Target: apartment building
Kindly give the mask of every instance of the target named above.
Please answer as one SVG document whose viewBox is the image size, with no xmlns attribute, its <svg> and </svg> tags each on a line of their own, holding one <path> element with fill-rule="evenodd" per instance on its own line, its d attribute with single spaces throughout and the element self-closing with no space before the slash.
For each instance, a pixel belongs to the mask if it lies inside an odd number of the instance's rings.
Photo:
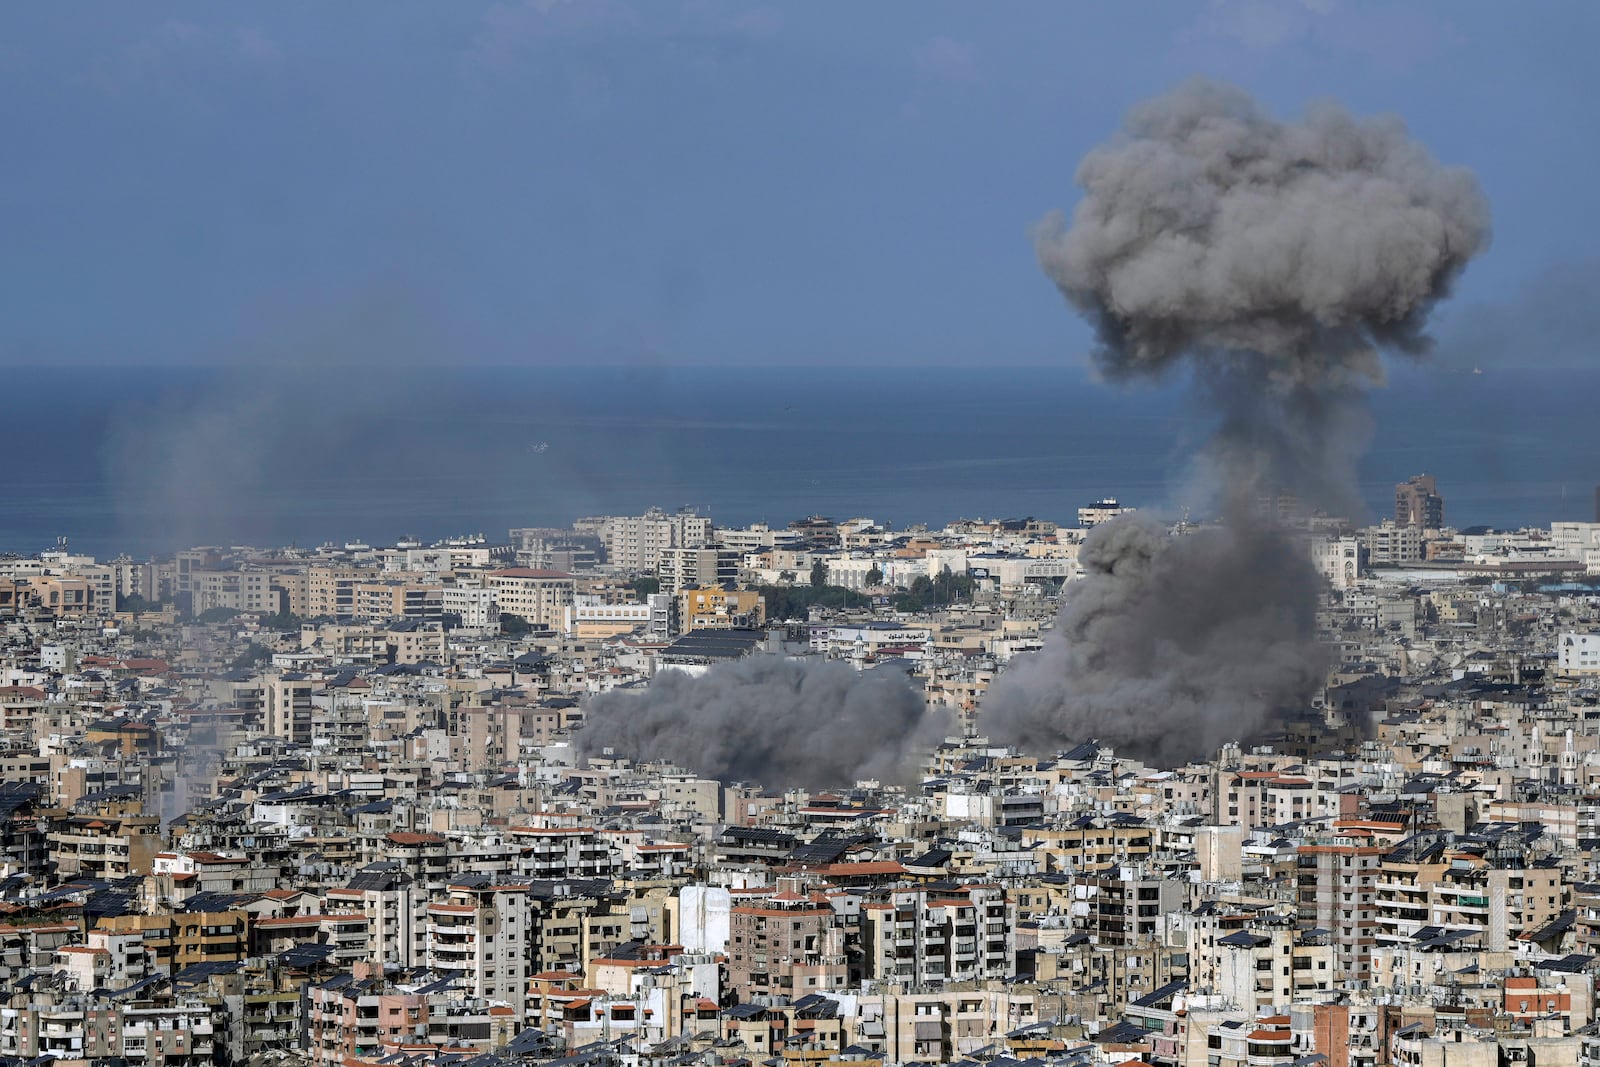
<svg viewBox="0 0 1600 1067">
<path fill-rule="evenodd" d="M 864 1062 L 943 1063 L 970 1058 L 987 1047 L 994 1047 L 1000 1034 L 1014 1033 L 1022 1043 L 1015 1046 L 1018 1058 L 1036 1059 L 1055 1049 L 1048 1040 L 1030 1050 L 1024 1038 L 1043 1013 L 1037 994 L 1027 988 L 995 982 L 952 988 L 883 990 L 861 995 L 857 1017 L 846 1020 L 842 1040 L 848 1045 L 860 1045 L 877 1054 Z"/>
<path fill-rule="evenodd" d="M 120 1005 L 108 999 L 76 1000 L 39 1008 L 0 1007 L 0 1056 L 51 1062 L 79 1062 L 116 1058 L 131 1065 L 150 1064 L 165 1067 L 200 1067 L 216 1063 L 214 1018 L 208 1005 L 187 997 L 170 1006 Z"/>
<path fill-rule="evenodd" d="M 619 872 L 619 857 L 599 831 L 588 827 L 559 828 L 512 827 L 509 834 L 521 853 L 518 863 L 518 875 L 534 879 L 568 879 L 612 877 Z"/>
<path fill-rule="evenodd" d="M 1560 674 L 1568 677 L 1600 674 L 1600 633 L 1565 632 L 1560 635 L 1557 642 L 1557 668 Z"/>
<path fill-rule="evenodd" d="M 500 612 L 521 617 L 533 627 L 543 629 L 560 629 L 565 623 L 565 611 L 573 602 L 575 594 L 575 581 L 572 575 L 564 572 L 523 568 L 509 568 L 488 573 L 485 578 L 485 587 L 493 590 Z"/>
<path fill-rule="evenodd" d="M 442 898 L 426 906 L 426 964 L 433 969 L 458 971 L 475 995 L 511 1004 L 517 1021 L 525 1020 L 531 977 L 538 973 L 561 969 L 581 969 L 587 960 L 618 945 L 628 936 L 628 913 L 614 910 L 610 899 L 591 891 L 596 883 L 571 880 L 518 883 L 480 875 L 454 881 Z"/>
<path fill-rule="evenodd" d="M 380 621 L 394 619 L 419 620 L 437 620 L 442 616 L 444 588 L 440 582 L 432 581 L 388 579 L 384 580 L 351 582 L 348 587 L 348 614 L 339 616 L 360 620 Z M 345 608 L 342 600 L 339 608 Z"/>
<path fill-rule="evenodd" d="M 1366 527 L 1361 532 L 1368 563 L 1373 566 L 1397 566 L 1421 561 L 1424 555 L 1423 548 L 1422 527 L 1408 524 L 1399 524 L 1386 518 L 1380 525 Z"/>
<path fill-rule="evenodd" d="M 83 617 L 111 611 L 115 604 L 105 604 L 96 600 L 96 584 L 85 578 L 51 574 L 43 574 L 16 578 L 0 578 L 0 614 L 12 614 L 33 609 L 58 617 Z"/>
<path fill-rule="evenodd" d="M 1226 998 L 1229 1003 L 1247 1010 L 1266 1009 L 1329 995 L 1334 986 L 1334 951 L 1327 934 L 1295 930 L 1287 924 L 1253 924 L 1195 944 L 1191 958 L 1191 983 L 1209 988 Z"/>
<path fill-rule="evenodd" d="M 693 630 L 738 628 L 745 629 L 759 629 L 765 624 L 765 605 L 761 596 L 753 590 L 736 590 L 719 586 L 705 587 L 696 586 L 679 590 L 677 612 L 679 634 Z"/>
<path fill-rule="evenodd" d="M 563 632 L 580 640 L 601 640 L 650 627 L 655 613 L 650 603 L 609 603 L 599 596 L 591 594 L 576 594 L 573 603 L 564 610 Z"/>
<path fill-rule="evenodd" d="M 1444 500 L 1438 492 L 1435 477 L 1423 473 L 1396 485 L 1394 521 L 1396 525 L 1431 530 L 1441 529 L 1444 524 Z"/>
<path fill-rule="evenodd" d="M 1306 844 L 1297 849 L 1296 886 L 1299 919 L 1303 926 L 1327 930 L 1334 949 L 1336 983 L 1369 981 L 1371 977 L 1371 952 L 1376 943 L 1375 896 L 1383 857 L 1390 851 L 1386 846 L 1351 843 L 1336 839 L 1328 843 Z"/>
<path fill-rule="evenodd" d="M 308 568 L 306 576 L 306 616 L 314 618 L 351 618 L 354 613 L 354 586 L 361 582 L 381 580 L 380 573 L 374 568 L 339 565 L 316 565 Z"/>
<path fill-rule="evenodd" d="M 453 616 L 459 620 L 459 626 L 468 630 L 497 631 L 500 624 L 500 610 L 495 589 L 469 586 L 445 586 L 441 593 L 441 611 L 448 616 Z"/>
<path fill-rule="evenodd" d="M 1123 945 L 1152 941 L 1160 934 L 1163 915 L 1185 906 L 1184 886 L 1170 879 L 1147 875 L 1138 868 L 1129 867 L 1114 870 L 1106 874 L 1080 879 L 1073 887 L 1074 910 L 1082 916 L 1082 928 L 1096 944 Z"/>
<path fill-rule="evenodd" d="M 397 964 L 403 967 L 422 966 L 427 958 L 427 914 L 428 892 L 403 874 L 379 867 L 358 871 L 346 886 L 329 889 L 324 896 L 331 912 L 358 912 L 367 919 L 369 958 L 375 962 Z"/>
<path fill-rule="evenodd" d="M 989 978 L 1002 978 L 1015 972 L 1016 950 L 1014 933 L 1015 905 L 1007 901 L 1004 891 L 996 886 L 966 885 L 956 888 L 917 887 L 892 890 L 887 904 L 864 906 L 861 918 L 865 977 L 881 981 L 914 984 L 933 984 Z"/>
<path fill-rule="evenodd" d="M 312 694 L 318 683 L 304 674 L 285 672 L 267 674 L 263 680 L 263 705 L 267 733 L 292 743 L 309 744 L 312 739 L 315 710 L 312 703 Z"/>
<path fill-rule="evenodd" d="M 729 909 L 728 971 L 730 984 L 742 1000 L 769 995 L 797 998 L 811 993 L 844 988 L 850 979 L 843 924 L 830 904 L 793 892 L 775 894 L 759 902 Z"/>
<path fill-rule="evenodd" d="M 738 579 L 741 556 L 734 552 L 708 547 L 682 548 L 677 547 L 660 550 L 656 572 L 662 593 L 677 595 L 687 589 L 735 583 Z"/>
<path fill-rule="evenodd" d="M 1149 859 L 1153 852 L 1152 829 L 1141 819 L 1129 816 L 1083 816 L 1065 825 L 1022 828 L 1023 847 L 1032 848 L 1045 865 L 1045 872 L 1088 872 L 1108 870 L 1126 863 L 1136 865 Z"/>
<path fill-rule="evenodd" d="M 576 533 L 597 535 L 604 547 L 608 565 L 617 570 L 633 573 L 655 573 L 663 551 L 678 548 L 701 548 L 713 543 L 713 525 L 708 517 L 698 515 L 691 509 L 683 509 L 671 514 L 653 507 L 642 516 L 612 516 L 580 519 L 573 525 Z"/>
<path fill-rule="evenodd" d="M 201 570 L 191 573 L 191 610 L 197 615 L 211 609 L 229 609 L 242 612 L 276 613 L 279 607 L 277 594 L 271 583 L 271 575 L 265 572 L 241 570 Z"/>
<path fill-rule="evenodd" d="M 49 856 L 59 876 L 113 880 L 130 876 L 150 874 L 155 856 L 161 850 L 160 819 L 154 816 L 74 816 L 59 823 L 51 834 Z"/>
<path fill-rule="evenodd" d="M 311 1062 L 329 1067 L 352 1062 L 381 1059 L 384 1045 L 426 1044 L 429 1016 L 429 997 L 423 993 L 405 992 L 378 979 L 358 978 L 353 975 L 341 975 L 329 981 L 309 986 L 306 992 L 306 1043 Z"/>
</svg>

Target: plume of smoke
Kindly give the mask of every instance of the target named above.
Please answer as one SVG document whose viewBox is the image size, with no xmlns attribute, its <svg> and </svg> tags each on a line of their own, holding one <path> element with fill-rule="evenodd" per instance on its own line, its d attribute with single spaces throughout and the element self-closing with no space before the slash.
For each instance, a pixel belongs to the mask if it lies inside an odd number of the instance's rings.
<svg viewBox="0 0 1600 1067">
<path fill-rule="evenodd" d="M 1095 357 L 1108 377 L 1159 375 L 1186 358 L 1225 367 L 1244 362 L 1264 387 L 1313 389 L 1381 383 L 1380 349 L 1421 355 L 1432 345 L 1423 328 L 1430 311 L 1489 238 L 1488 206 L 1471 171 L 1439 165 L 1395 117 L 1358 119 L 1331 101 L 1315 105 L 1298 124 L 1273 120 L 1242 89 L 1197 80 L 1133 110 L 1117 140 L 1088 154 L 1076 174 L 1084 194 L 1068 227 L 1059 212 L 1048 216 L 1035 233 L 1040 264 L 1065 295 L 1095 326 L 1100 344 Z"/>
<path fill-rule="evenodd" d="M 578 743 L 585 755 L 613 754 L 636 760 L 665 759 L 700 774 L 727 782 L 749 780 L 775 787 L 844 787 L 866 778 L 906 784 L 916 777 L 918 759 L 950 725 L 944 715 L 927 711 L 922 699 L 899 674 L 873 671 L 861 674 L 842 662 L 792 659 L 775 655 L 756 655 L 694 675 L 671 669 L 658 674 L 646 690 L 603 693 L 590 699 Z"/>
<path fill-rule="evenodd" d="M 984 704 L 984 727 L 993 737 L 1032 750 L 1048 749 L 1068 740 L 1098 739 L 1124 750 L 1172 764 L 1206 754 L 1228 739 L 1260 733 L 1283 708 L 1307 701 L 1321 684 L 1324 664 L 1313 625 L 1321 579 L 1298 546 L 1275 527 L 1254 521 L 1209 528 L 1178 537 L 1148 518 L 1129 516 L 1093 529 L 1079 551 L 1086 578 L 1071 586 L 1055 627 L 1038 654 L 1018 658 L 996 681 Z"/>
<path fill-rule="evenodd" d="M 214 783 L 226 753 L 218 738 L 215 723 L 201 727 L 191 717 L 182 745 L 181 753 L 173 766 L 167 788 L 163 788 L 158 795 L 159 817 L 164 828 L 169 828 L 174 821 L 195 809 L 198 801 L 214 796 Z"/>
<path fill-rule="evenodd" d="M 1471 172 L 1438 164 L 1395 118 L 1359 119 L 1332 102 L 1314 106 L 1299 123 L 1274 120 L 1237 88 L 1198 80 L 1133 110 L 1118 138 L 1087 155 L 1076 176 L 1085 193 L 1069 224 L 1059 213 L 1047 217 L 1034 232 L 1041 267 L 1097 331 L 1096 363 L 1113 381 L 1160 377 L 1181 365 L 1192 371 L 1195 401 L 1217 416 L 1217 429 L 1200 462 L 1200 476 L 1225 499 L 1226 525 L 1175 539 L 1144 523 L 1118 523 L 1093 532 L 1081 548 L 1087 579 L 1069 590 L 1045 650 L 1010 666 L 984 701 L 985 728 L 997 739 L 1036 747 L 1099 736 L 1137 754 L 1174 758 L 1203 754 L 1228 737 L 1246 736 L 1313 694 L 1323 671 L 1313 629 L 1319 580 L 1288 534 L 1248 505 L 1258 491 L 1293 491 L 1315 504 L 1343 509 L 1356 503 L 1355 464 L 1370 432 L 1365 391 L 1383 380 L 1380 352 L 1427 353 L 1426 318 L 1489 236 L 1487 204 Z"/>
<path fill-rule="evenodd" d="M 149 409 L 120 412 L 108 429 L 107 465 L 122 533 L 160 552 L 202 544 L 275 543 L 325 500 L 324 471 L 334 456 L 342 469 L 369 470 L 380 479 L 402 461 L 413 481 L 456 469 L 459 458 L 408 449 L 403 461 L 396 458 L 413 432 L 396 424 L 395 413 L 404 397 L 422 394 L 442 373 L 430 368 L 452 349 L 444 325 L 423 296 L 404 287 L 376 289 L 346 302 L 295 301 L 273 306 L 249 338 L 228 344 L 225 359 L 197 367 L 187 381 Z M 365 531 L 343 530 L 333 533 L 348 537 Z"/>
</svg>

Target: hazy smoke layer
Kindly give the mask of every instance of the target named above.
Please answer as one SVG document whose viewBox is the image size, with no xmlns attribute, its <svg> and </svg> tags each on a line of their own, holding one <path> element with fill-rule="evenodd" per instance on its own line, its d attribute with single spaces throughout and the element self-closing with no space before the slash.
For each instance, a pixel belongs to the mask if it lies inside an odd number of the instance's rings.
<svg viewBox="0 0 1600 1067">
<path fill-rule="evenodd" d="M 612 753 L 636 760 L 667 760 L 699 774 L 728 782 L 748 780 L 771 786 L 843 787 L 867 777 L 902 783 L 914 779 L 919 756 L 941 736 L 947 720 L 925 710 L 923 700 L 898 673 L 858 672 L 840 661 L 794 660 L 774 655 L 760 655 L 710 669 L 698 676 L 670 669 L 657 675 L 646 691 L 605 693 L 590 699 L 578 742 L 585 755 Z"/>
<path fill-rule="evenodd" d="M 1321 684 L 1323 662 L 1315 641 L 1314 617 L 1320 579 L 1299 547 L 1274 527 L 1250 522 L 1175 537 L 1153 521 L 1130 517 L 1095 528 L 1079 550 L 1086 577 L 1070 587 L 1056 626 L 1039 653 L 1016 659 L 994 684 L 984 704 L 984 728 L 995 738 L 1036 752 L 1090 737 L 1169 764 L 1208 754 L 1224 741 L 1259 733 L 1282 708 L 1307 701 Z"/>
<path fill-rule="evenodd" d="M 1439 165 L 1394 118 L 1357 119 L 1333 103 L 1315 106 L 1298 124 L 1274 121 L 1238 88 L 1195 81 L 1134 110 L 1117 139 L 1087 155 L 1076 176 L 1085 193 L 1069 225 L 1056 213 L 1039 225 L 1035 242 L 1043 270 L 1097 329 L 1097 364 L 1112 378 L 1156 377 L 1183 362 L 1194 371 L 1195 401 L 1217 415 L 1217 431 L 1200 463 L 1205 480 L 1229 502 L 1225 527 L 1173 539 L 1142 523 L 1119 523 L 1094 532 L 1082 548 L 1088 580 L 1070 588 L 1044 652 L 1015 662 L 996 682 L 985 700 L 985 727 L 995 738 L 1037 748 L 1101 737 L 1137 754 L 1176 758 L 1206 754 L 1221 740 L 1258 732 L 1278 710 L 1305 702 L 1321 679 L 1321 661 L 1314 639 L 1317 578 L 1289 537 L 1246 503 L 1256 492 L 1297 492 L 1309 503 L 1342 509 L 1356 503 L 1354 464 L 1369 435 L 1364 390 L 1383 379 L 1379 351 L 1426 352 L 1426 316 L 1489 237 L 1487 204 L 1470 172 Z"/>
</svg>

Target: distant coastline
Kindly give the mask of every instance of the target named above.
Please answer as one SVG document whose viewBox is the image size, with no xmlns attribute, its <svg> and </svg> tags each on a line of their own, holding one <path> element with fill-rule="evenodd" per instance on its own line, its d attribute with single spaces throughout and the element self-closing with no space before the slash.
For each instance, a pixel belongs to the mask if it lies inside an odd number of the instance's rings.
<svg viewBox="0 0 1600 1067">
<path fill-rule="evenodd" d="M 1146 507 L 1166 504 L 1204 428 L 1186 413 L 1179 386 L 1121 388 L 1097 383 L 1081 368 L 819 367 L 460 368 L 450 371 L 373 367 L 257 374 L 187 367 L 9 368 L 4 372 L 14 397 L 0 469 L 0 550 L 31 554 L 65 536 L 81 552 L 145 555 L 201 542 L 281 544 L 353 539 L 435 538 L 480 530 L 498 538 L 511 526 L 565 523 L 582 514 L 694 505 L 724 523 L 783 522 L 809 514 L 867 515 L 899 526 L 967 517 L 1036 516 L 1068 521 L 1078 505 L 1109 492 Z M 1594 486 L 1600 482 L 1600 427 L 1590 398 L 1600 394 L 1600 371 L 1487 369 L 1483 374 L 1405 367 L 1373 399 L 1375 435 L 1361 467 L 1362 492 L 1372 515 L 1386 514 L 1394 481 L 1424 470 L 1437 476 L 1451 525 L 1517 526 L 1594 517 Z"/>
</svg>

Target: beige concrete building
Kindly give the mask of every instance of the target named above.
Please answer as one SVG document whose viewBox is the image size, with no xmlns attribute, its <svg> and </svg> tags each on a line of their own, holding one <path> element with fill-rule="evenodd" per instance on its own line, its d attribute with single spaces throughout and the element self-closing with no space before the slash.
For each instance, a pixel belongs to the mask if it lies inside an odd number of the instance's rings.
<svg viewBox="0 0 1600 1067">
<path fill-rule="evenodd" d="M 492 572 L 485 577 L 485 585 L 493 590 L 501 613 L 519 616 L 536 628 L 556 629 L 565 625 L 565 609 L 574 602 L 575 581 L 572 575 L 563 572 L 525 568 L 510 568 Z"/>
</svg>

